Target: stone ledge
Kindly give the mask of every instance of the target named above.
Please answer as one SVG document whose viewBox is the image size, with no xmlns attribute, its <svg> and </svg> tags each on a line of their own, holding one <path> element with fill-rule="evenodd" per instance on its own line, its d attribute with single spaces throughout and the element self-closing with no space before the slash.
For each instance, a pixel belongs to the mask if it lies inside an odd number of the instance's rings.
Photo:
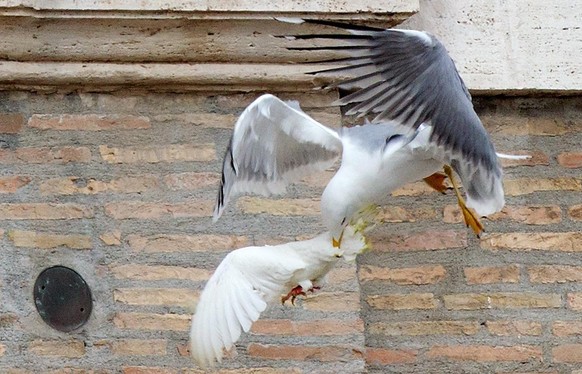
<svg viewBox="0 0 582 374">
<path fill-rule="evenodd" d="M 304 73 L 316 69 L 315 65 L 236 64 L 168 64 L 160 63 L 138 64 L 45 62 L 29 62 L 1 61 L 0 66 L 0 90 L 22 89 L 38 91 L 114 91 L 122 89 L 137 89 L 161 91 L 221 91 L 240 92 L 265 90 L 276 91 L 302 91 L 313 89 L 325 81 Z"/>
<path fill-rule="evenodd" d="M 297 64 L 215 63 L 198 64 L 178 63 L 137 63 L 131 64 L 111 63 L 53 62 L 34 62 L 0 61 L 0 91 L 15 90 L 27 90 L 45 92 L 111 92 L 123 90 L 167 92 L 192 92 L 196 91 L 219 92 L 249 92 L 254 91 L 291 92 L 315 90 L 320 86 L 349 76 L 327 77 L 316 77 L 305 73 L 310 71 L 331 67 L 331 65 Z M 582 90 L 544 90 L 534 87 L 490 87 L 468 79 L 467 82 L 474 96 L 488 95 L 521 96 L 565 96 L 582 94 Z"/>
<path fill-rule="evenodd" d="M 269 0 L 217 0 L 209 1 L 175 0 L 171 2 L 160 0 L 141 1 L 127 0 L 92 1 L 62 0 L 55 2 L 43 0 L 1 0 L 0 5 L 0 15 L 10 15 L 27 16 L 43 18 L 47 17 L 54 18 L 95 18 L 99 17 L 108 18 L 185 18 L 224 19 L 241 18 L 250 19 L 254 18 L 262 19 L 276 15 L 314 15 L 338 19 L 360 19 L 364 20 L 392 18 L 400 13 L 405 18 L 419 11 L 419 0 L 393 0 L 386 2 L 380 2 L 372 0 L 357 0 L 340 2 L 333 0 L 328 0 L 293 2 L 281 2 Z"/>
</svg>

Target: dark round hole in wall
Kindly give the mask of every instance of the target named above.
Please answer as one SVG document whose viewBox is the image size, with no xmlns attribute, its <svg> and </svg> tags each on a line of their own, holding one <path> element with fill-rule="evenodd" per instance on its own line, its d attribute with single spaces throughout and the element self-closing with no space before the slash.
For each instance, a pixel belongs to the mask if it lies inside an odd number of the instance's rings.
<svg viewBox="0 0 582 374">
<path fill-rule="evenodd" d="M 40 316 L 48 325 L 57 330 L 65 332 L 69 332 L 83 326 L 89 318 L 92 310 L 92 301 L 91 292 L 86 282 L 78 273 L 71 269 L 63 266 L 56 266 L 45 269 L 41 272 L 37 278 L 34 287 L 34 297 L 36 308 Z"/>
</svg>

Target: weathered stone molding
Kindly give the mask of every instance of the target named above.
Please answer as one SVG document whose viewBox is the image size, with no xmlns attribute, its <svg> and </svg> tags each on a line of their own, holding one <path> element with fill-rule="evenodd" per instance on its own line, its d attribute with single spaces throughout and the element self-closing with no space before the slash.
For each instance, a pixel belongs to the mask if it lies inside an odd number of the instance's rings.
<svg viewBox="0 0 582 374">
<path fill-rule="evenodd" d="M 57 62 L 23 62 L 5 61 L 0 63 L 0 80 L 3 89 L 46 91 L 114 91 L 122 89 L 134 89 L 164 91 L 258 91 L 262 90 L 295 91 L 304 91 L 312 89 L 322 82 L 321 78 L 315 78 L 304 73 L 314 69 L 315 65 L 238 64 L 164 64 L 160 63 L 136 64 Z"/>
<path fill-rule="evenodd" d="M 297 26 L 274 21 L 275 16 L 313 17 L 340 20 L 360 20 L 392 27 L 419 10 L 419 0 L 395 0 L 380 2 L 368 0 L 342 1 L 325 0 L 281 2 L 268 0 L 170 1 L 153 0 L 149 1 L 118 0 L 100 1 L 63 0 L 56 2 L 36 0 L 0 0 L 0 90 L 15 89 L 52 91 L 56 90 L 107 91 L 122 89 L 140 89 L 158 91 L 224 90 L 231 91 L 267 90 L 306 90 L 314 87 L 313 78 L 304 74 L 308 68 L 296 64 L 307 61 L 305 54 L 286 50 L 286 40 L 272 36 L 299 32 Z M 321 32 L 321 26 L 301 26 L 301 32 Z M 330 54 L 319 53 L 309 55 L 311 60 L 330 58 Z"/>
<path fill-rule="evenodd" d="M 381 2 L 372 0 L 360 0 L 344 1 L 328 0 L 306 1 L 241 0 L 209 0 L 203 1 L 197 0 L 174 0 L 170 1 L 156 0 L 143 1 L 125 0 L 93 1 L 71 0 L 50 1 L 42 0 L 2 0 L 0 4 L 0 14 L 7 15 L 14 15 L 63 18 L 76 17 L 95 17 L 95 13 L 108 12 L 107 18 L 127 17 L 170 18 L 184 17 L 201 18 L 259 18 L 264 19 L 274 15 L 293 14 L 314 14 L 328 18 L 342 18 L 379 19 L 384 18 L 388 15 L 396 15 L 401 14 L 405 18 L 419 10 L 419 0 L 394 0 Z"/>
</svg>

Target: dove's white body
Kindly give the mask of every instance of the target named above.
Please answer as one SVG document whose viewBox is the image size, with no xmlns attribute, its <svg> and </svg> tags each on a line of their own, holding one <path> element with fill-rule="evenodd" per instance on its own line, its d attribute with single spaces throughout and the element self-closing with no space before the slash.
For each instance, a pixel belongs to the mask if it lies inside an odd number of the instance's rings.
<svg viewBox="0 0 582 374">
<path fill-rule="evenodd" d="M 197 306 L 196 313 L 193 317 L 190 336 L 192 357 L 202 367 L 213 366 L 216 361 L 220 362 L 223 356 L 223 349 L 229 350 L 239 338 L 242 332 L 246 332 L 270 303 L 280 302 L 281 294 L 286 294 L 299 284 L 305 291 L 321 283 L 326 275 L 342 256 L 347 260 L 353 260 L 355 256 L 367 247 L 363 236 L 350 226 L 345 231 L 341 250 L 332 246 L 332 238 L 329 232 L 323 233 L 312 239 L 273 246 L 256 246 L 237 249 L 227 255 L 207 283 Z"/>
</svg>

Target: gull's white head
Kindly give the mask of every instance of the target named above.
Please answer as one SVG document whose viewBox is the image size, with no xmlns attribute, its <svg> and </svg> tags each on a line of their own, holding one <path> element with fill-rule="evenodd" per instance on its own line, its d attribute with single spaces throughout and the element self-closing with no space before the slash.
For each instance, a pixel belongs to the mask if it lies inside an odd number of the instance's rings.
<svg viewBox="0 0 582 374">
<path fill-rule="evenodd" d="M 321 205 L 322 219 L 323 223 L 330 232 L 334 243 L 340 242 L 343 231 L 349 225 L 358 209 L 358 207 L 349 197 L 342 193 L 342 188 L 335 188 L 334 177 L 332 179 L 322 194 Z"/>
</svg>

